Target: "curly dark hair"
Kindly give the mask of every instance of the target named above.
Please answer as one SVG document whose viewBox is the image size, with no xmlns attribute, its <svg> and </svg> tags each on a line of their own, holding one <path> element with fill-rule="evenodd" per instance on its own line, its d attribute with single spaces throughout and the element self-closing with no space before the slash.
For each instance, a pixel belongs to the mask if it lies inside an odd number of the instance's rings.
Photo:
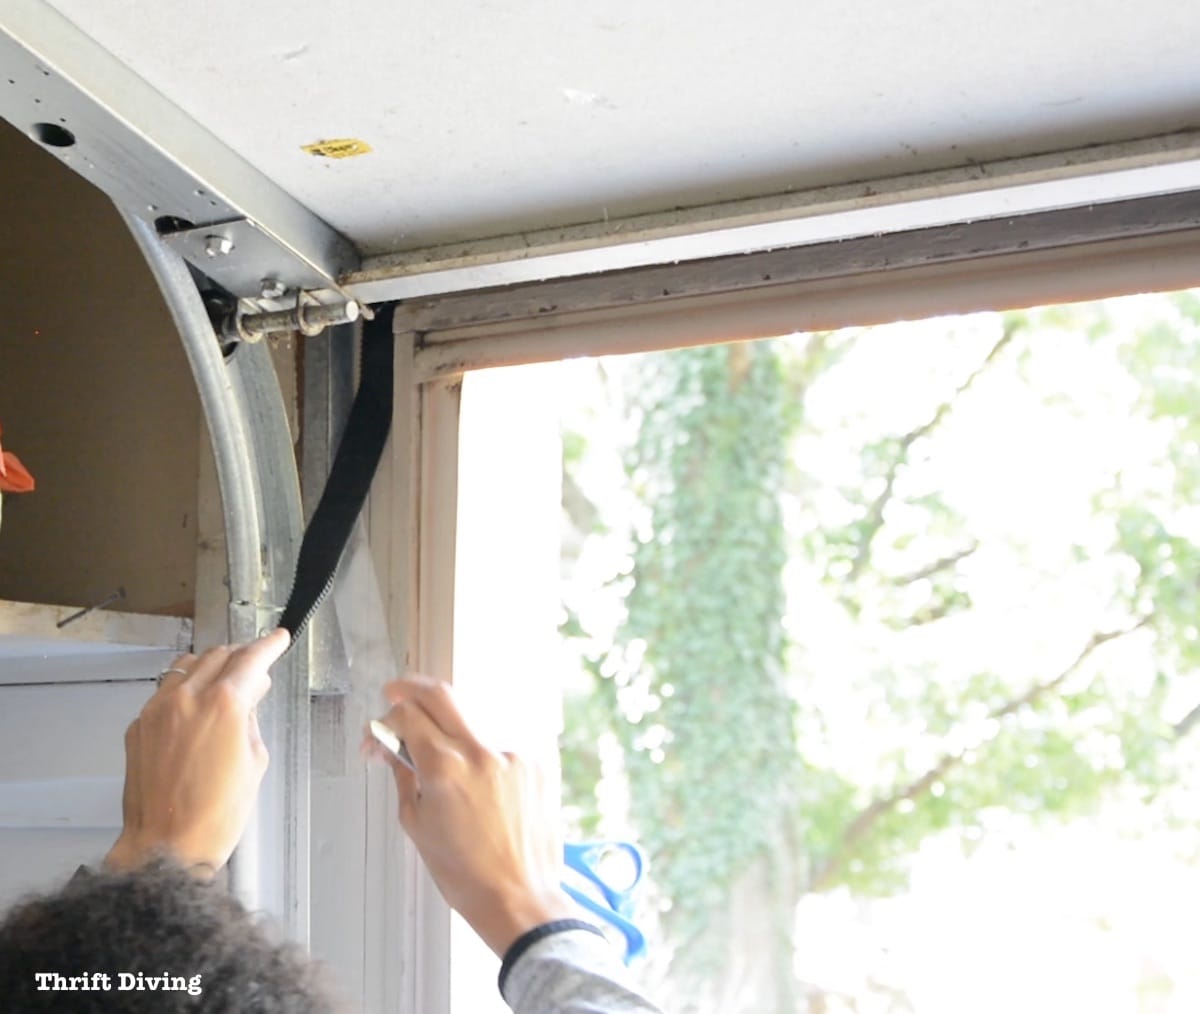
<svg viewBox="0 0 1200 1014">
<path fill-rule="evenodd" d="M 59 891 L 22 900 L 0 924 L 0 1008 L 22 1014 L 85 1012 L 224 1014 L 329 1014 L 335 1009 L 321 972 L 297 945 L 282 941 L 222 888 L 200 880 L 169 860 L 158 860 L 133 872 L 81 871 Z"/>
</svg>

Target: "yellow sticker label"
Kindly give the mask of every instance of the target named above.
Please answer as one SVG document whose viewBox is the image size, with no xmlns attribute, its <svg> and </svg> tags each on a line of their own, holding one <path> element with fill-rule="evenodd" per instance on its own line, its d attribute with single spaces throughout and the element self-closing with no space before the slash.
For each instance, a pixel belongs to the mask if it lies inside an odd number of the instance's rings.
<svg viewBox="0 0 1200 1014">
<path fill-rule="evenodd" d="M 320 157 L 339 159 L 353 157 L 372 152 L 372 147 L 363 140 L 351 138 L 340 138 L 323 140 L 302 146 L 302 150 L 310 154 Z"/>
</svg>

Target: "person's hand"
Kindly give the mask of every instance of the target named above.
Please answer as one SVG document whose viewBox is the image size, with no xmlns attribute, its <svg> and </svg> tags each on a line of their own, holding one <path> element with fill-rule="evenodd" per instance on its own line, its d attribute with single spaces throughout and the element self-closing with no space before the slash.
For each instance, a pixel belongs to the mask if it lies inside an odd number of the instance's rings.
<svg viewBox="0 0 1200 1014">
<path fill-rule="evenodd" d="M 392 707 L 383 720 L 404 741 L 416 767 L 416 774 L 366 734 L 363 749 L 391 764 L 398 792 L 401 824 L 412 839 L 446 902 L 460 913 L 486 943 L 500 957 L 521 934 L 543 923 L 579 914 L 560 885 L 562 856 L 556 812 L 548 807 L 539 772 L 511 754 L 496 753 L 482 744 L 465 722 L 447 683 L 417 676 L 388 683 L 384 692 Z"/>
<path fill-rule="evenodd" d="M 123 831 L 104 862 L 111 868 L 130 870 L 165 852 L 187 867 L 211 875 L 226 862 L 244 831 L 269 759 L 259 731 L 255 708 L 271 687 L 268 667 L 289 647 L 289 634 L 281 629 L 242 647 L 217 646 L 200 656 L 180 655 L 161 679 L 159 688 L 125 732 L 126 772 L 123 800 Z"/>
</svg>

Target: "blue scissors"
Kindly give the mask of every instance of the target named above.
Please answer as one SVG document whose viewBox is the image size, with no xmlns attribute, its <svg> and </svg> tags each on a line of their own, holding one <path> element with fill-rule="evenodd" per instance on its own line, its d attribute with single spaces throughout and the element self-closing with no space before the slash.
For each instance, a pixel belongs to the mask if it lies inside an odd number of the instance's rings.
<svg viewBox="0 0 1200 1014">
<path fill-rule="evenodd" d="M 596 840 L 564 845 L 564 864 L 594 886 L 604 901 L 603 905 L 593 893 L 582 890 L 564 881 L 562 887 L 580 905 L 617 929 L 625 939 L 625 963 L 628 964 L 646 952 L 645 934 L 632 922 L 634 891 L 641 880 L 645 863 L 643 854 L 638 847 L 627 841 Z M 612 863 L 614 854 L 623 854 L 623 860 L 629 863 L 631 875 L 622 878 L 620 886 L 616 886 L 601 874 L 601 867 Z"/>
</svg>

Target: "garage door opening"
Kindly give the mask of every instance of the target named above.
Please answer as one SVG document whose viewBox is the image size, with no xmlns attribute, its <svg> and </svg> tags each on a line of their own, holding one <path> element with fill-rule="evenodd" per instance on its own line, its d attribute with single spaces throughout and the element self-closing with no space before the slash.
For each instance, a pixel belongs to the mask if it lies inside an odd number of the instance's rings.
<svg viewBox="0 0 1200 1014">
<path fill-rule="evenodd" d="M 1197 593 L 1200 539 L 1200 293 L 1194 291 L 787 336 L 771 340 L 466 374 L 460 435 L 460 535 L 488 522 L 503 563 L 490 566 L 478 542 L 460 542 L 457 583 L 477 604 L 457 609 L 456 650 L 455 678 L 466 693 L 485 684 L 493 722 L 505 696 L 509 714 L 554 733 L 560 697 L 564 828 L 571 837 L 629 837 L 647 849 L 652 867 L 640 917 L 652 936 L 650 958 L 633 969 L 668 1009 L 711 1012 L 1028 1010 L 1185 1011 L 1200 1002 L 1200 981 L 1180 941 L 1194 938 L 1200 890 L 1200 786 Z M 517 438 L 496 447 L 497 431 L 524 417 L 560 419 L 561 460 Z M 494 621 L 507 607 L 485 596 L 528 581 L 539 606 L 522 627 Z M 529 687 L 506 695 L 487 658 L 536 674 Z M 541 520 L 521 536 L 498 516 L 497 498 Z M 561 488 L 561 528 L 547 534 L 546 500 Z M 464 493 L 487 465 L 488 484 Z M 552 541 L 560 572 L 546 565 Z"/>
</svg>

